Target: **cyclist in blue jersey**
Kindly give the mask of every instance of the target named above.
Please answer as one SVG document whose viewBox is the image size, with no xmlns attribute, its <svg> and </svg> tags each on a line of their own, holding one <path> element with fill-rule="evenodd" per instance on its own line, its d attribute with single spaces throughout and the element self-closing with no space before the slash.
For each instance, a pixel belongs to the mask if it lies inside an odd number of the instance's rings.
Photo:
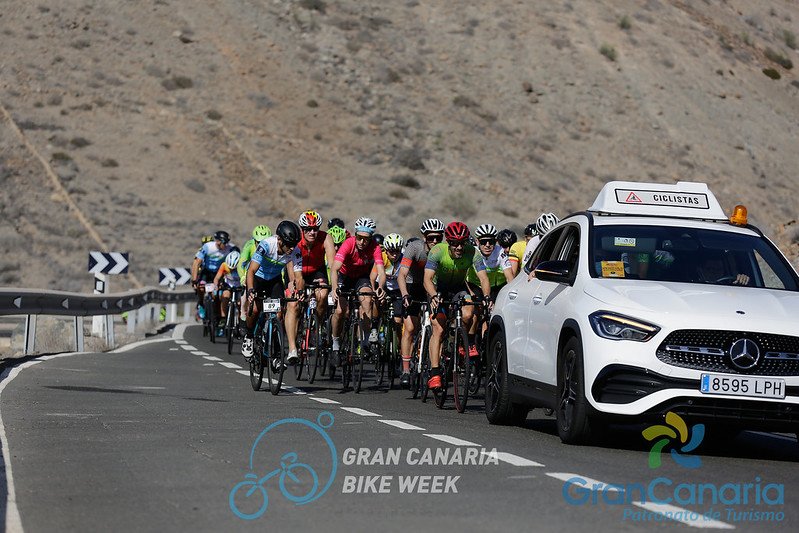
<svg viewBox="0 0 799 533">
<path fill-rule="evenodd" d="M 254 329 L 262 302 L 256 297 L 283 298 L 285 289 L 282 275 L 288 264 L 290 274 L 293 274 L 295 294 L 301 294 L 304 289 L 304 280 L 302 274 L 302 255 L 297 246 L 301 237 L 300 227 L 292 221 L 284 220 L 278 225 L 274 235 L 262 240 L 257 247 L 249 265 L 246 277 L 247 299 L 255 310 L 246 317 L 247 332 L 242 344 L 242 355 L 248 360 L 253 354 L 253 339 Z M 286 328 L 297 328 L 290 313 L 286 317 Z M 296 361 L 287 360 L 288 364 Z"/>
<path fill-rule="evenodd" d="M 197 309 L 202 309 L 203 294 L 199 289 L 200 282 L 212 283 L 219 269 L 226 257 L 233 249 L 228 232 L 224 231 L 217 231 L 213 237 L 213 241 L 204 243 L 196 255 L 192 266 L 191 283 L 198 297 Z"/>
</svg>

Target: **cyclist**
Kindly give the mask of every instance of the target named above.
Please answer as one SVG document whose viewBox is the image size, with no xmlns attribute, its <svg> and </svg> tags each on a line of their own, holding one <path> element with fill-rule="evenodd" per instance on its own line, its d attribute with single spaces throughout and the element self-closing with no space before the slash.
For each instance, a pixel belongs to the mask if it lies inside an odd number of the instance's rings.
<svg viewBox="0 0 799 533">
<path fill-rule="evenodd" d="M 328 222 L 328 230 L 329 230 L 336 226 L 343 229 L 345 233 L 346 237 L 344 238 L 348 238 L 352 235 L 346 228 L 344 221 L 340 218 L 336 217 L 332 217 Z M 345 239 L 342 239 L 342 243 L 343 241 Z"/>
<path fill-rule="evenodd" d="M 254 329 L 258 314 L 261 310 L 262 303 L 255 295 L 273 298 L 280 298 L 284 295 L 283 272 L 289 264 L 294 275 L 295 287 L 300 292 L 304 286 L 304 281 L 301 275 L 302 255 L 297 246 L 300 240 L 301 234 L 300 228 L 293 222 L 284 219 L 277 227 L 274 235 L 262 240 L 257 247 L 249 265 L 246 276 L 247 299 L 250 305 L 254 305 L 254 312 L 249 314 L 246 318 L 247 332 L 242 344 L 242 355 L 248 360 L 253 354 L 253 341 Z M 296 328 L 296 324 L 291 324 L 291 317 L 286 317 L 286 330 L 291 327 Z M 299 264 L 300 272 L 295 271 Z M 293 363 L 297 361 L 286 361 Z"/>
<path fill-rule="evenodd" d="M 235 251 L 231 251 L 227 256 L 224 262 L 220 267 L 213 281 L 214 285 L 222 289 L 220 308 L 221 322 L 223 325 L 226 321 L 228 304 L 232 294 L 231 289 L 239 288 L 241 284 L 239 273 L 237 268 L 240 261 L 240 252 Z M 217 336 L 221 336 L 218 332 Z"/>
<path fill-rule="evenodd" d="M 489 280 L 491 303 L 495 300 L 496 296 L 501 288 L 513 279 L 512 266 L 507 254 L 501 246 L 497 246 L 497 228 L 492 224 L 482 224 L 475 229 L 474 234 L 478 243 L 478 249 Z M 470 293 L 475 296 L 481 288 L 481 283 L 474 268 L 470 267 L 467 273 L 467 286 Z M 474 321 L 473 328 L 469 330 L 470 356 L 478 355 L 474 340 L 474 336 L 480 324 Z"/>
<path fill-rule="evenodd" d="M 337 252 L 331 270 L 331 285 L 336 288 L 333 297 L 335 312 L 332 318 L 332 365 L 339 366 L 340 335 L 344 319 L 348 313 L 348 306 L 339 297 L 339 290 L 354 290 L 360 292 L 375 291 L 379 299 L 382 295 L 386 279 L 381 247 L 372 239 L 377 227 L 371 218 L 361 217 L 356 220 L 354 236 L 346 239 Z M 372 297 L 360 297 L 361 332 L 370 331 L 369 342 L 377 342 L 377 332 L 371 325 Z M 373 266 L 377 268 L 378 284 L 377 289 L 370 275 Z"/>
<path fill-rule="evenodd" d="M 424 273 L 424 287 L 430 299 L 430 306 L 436 313 L 432 320 L 432 330 L 429 348 L 431 367 L 431 376 L 428 382 L 429 389 L 437 389 L 441 387 L 441 375 L 440 362 L 442 338 L 445 334 L 446 320 L 446 309 L 441 307 L 441 301 L 461 298 L 471 300 L 465 283 L 468 270 L 472 266 L 476 271 L 483 299 L 490 298 L 490 284 L 481 255 L 474 247 L 468 244 L 470 233 L 469 229 L 463 222 L 454 221 L 447 226 L 444 233 L 446 242 L 437 244 L 429 251 Z M 462 324 L 468 332 L 471 327 L 474 316 L 473 306 L 465 306 L 462 310 Z M 470 345 L 469 356 L 478 354 Z"/>
<path fill-rule="evenodd" d="M 402 373 L 400 381 L 401 387 L 410 387 L 410 363 L 414 336 L 420 325 L 420 302 L 427 298 L 423 283 L 425 266 L 430 248 L 443 241 L 445 228 L 443 222 L 435 218 L 428 218 L 420 225 L 420 232 L 425 240 L 414 238 L 408 240 L 401 262 L 397 278 L 398 286 L 403 298 L 403 304 L 405 308 L 403 330 L 400 346 L 400 351 L 402 362 Z"/>
<path fill-rule="evenodd" d="M 302 237 L 298 245 L 298 249 L 302 255 L 302 264 L 293 266 L 294 271 L 301 273 L 305 284 L 317 283 L 328 286 L 328 278 L 326 264 L 334 262 L 335 250 L 333 240 L 326 232 L 321 230 L 322 218 L 316 211 L 311 210 L 301 214 L 298 219 L 298 224 L 302 231 Z M 287 306 L 287 316 L 293 316 L 294 328 L 289 329 L 287 320 L 286 326 L 289 349 L 288 360 L 294 361 L 297 357 L 296 339 L 297 335 L 296 325 L 299 321 L 299 309 L 298 302 L 290 302 Z M 327 307 L 327 299 L 329 288 L 316 288 L 315 295 L 317 303 L 316 312 L 322 323 Z M 294 283 L 290 282 L 286 290 L 288 294 L 294 292 Z"/>
<path fill-rule="evenodd" d="M 217 231 L 213 236 L 213 241 L 204 243 L 196 255 L 192 265 L 191 280 L 191 284 L 195 291 L 198 297 L 197 309 L 201 319 L 205 317 L 205 310 L 202 305 L 204 295 L 200 290 L 199 286 L 201 281 L 208 283 L 212 283 L 221 265 L 232 249 L 229 233 L 225 231 Z"/>
<path fill-rule="evenodd" d="M 511 262 L 512 270 L 514 277 L 519 273 L 521 266 L 522 260 L 527 243 L 537 234 L 534 223 L 533 223 L 526 226 L 524 230 L 524 239 L 513 243 L 508 251 L 508 255 Z"/>
<path fill-rule="evenodd" d="M 347 231 L 343 228 L 339 226 L 333 226 L 328 229 L 328 235 L 330 235 L 333 241 L 334 247 L 337 252 L 341 245 L 347 237 Z"/>
<path fill-rule="evenodd" d="M 384 264 L 385 276 L 386 297 L 392 299 L 391 304 L 393 306 L 394 320 L 394 327 L 397 333 L 397 337 L 401 338 L 401 330 L 403 319 L 405 312 L 397 279 L 402 259 L 402 249 L 405 243 L 403 238 L 400 234 L 394 233 L 390 233 L 384 239 L 382 256 Z M 377 276 L 377 269 L 373 267 L 372 274 L 374 280 Z M 385 301 L 384 297 L 381 301 L 381 303 Z"/>
<path fill-rule="evenodd" d="M 251 238 L 244 245 L 241 251 L 241 255 L 237 269 L 238 271 L 240 280 L 244 283 L 251 258 L 257 246 L 262 240 L 271 236 L 272 232 L 271 228 L 266 225 L 256 225 L 253 230 Z M 241 298 L 241 319 L 245 321 L 246 298 Z"/>
<path fill-rule="evenodd" d="M 527 262 L 533 254 L 537 245 L 545 235 L 549 231 L 560 221 L 555 214 L 550 212 L 551 213 L 542 213 L 536 221 L 535 226 L 537 234 L 528 241 L 525 247 L 524 255 L 522 259 L 522 264 L 526 264 Z"/>
</svg>

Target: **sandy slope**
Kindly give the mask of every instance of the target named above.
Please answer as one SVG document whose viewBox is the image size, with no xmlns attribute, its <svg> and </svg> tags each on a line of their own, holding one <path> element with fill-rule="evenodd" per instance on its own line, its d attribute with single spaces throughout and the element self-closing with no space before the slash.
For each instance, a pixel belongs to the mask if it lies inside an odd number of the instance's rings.
<svg viewBox="0 0 799 533">
<path fill-rule="evenodd" d="M 351 221 L 362 213 L 377 217 L 382 232 L 411 232 L 429 215 L 521 228 L 544 208 L 562 214 L 587 207 L 604 181 L 614 178 L 671 182 L 678 179 L 708 181 L 727 210 L 740 201 L 748 204 L 752 219 L 797 257 L 799 85 L 794 69 L 787 70 L 764 56 L 767 47 L 797 61 L 785 32 L 799 33 L 799 4 L 792 1 L 508 1 L 479 1 L 163 0 L 62 0 L 58 2 L 6 0 L 0 18 L 0 100 L 24 138 L 7 119 L 0 124 L 0 236 L 8 249 L 0 259 L 0 284 L 87 290 L 86 251 L 100 247 L 131 252 L 132 269 L 144 284 L 155 283 L 157 267 L 186 265 L 202 234 L 225 226 L 241 241 L 256 222 L 274 223 L 307 207 Z M 612 62 L 598 51 L 604 45 L 613 46 L 618 57 Z M 782 77 L 772 81 L 762 69 L 774 68 Z M 122 276 L 114 284 L 121 289 L 133 281 Z"/>
</svg>

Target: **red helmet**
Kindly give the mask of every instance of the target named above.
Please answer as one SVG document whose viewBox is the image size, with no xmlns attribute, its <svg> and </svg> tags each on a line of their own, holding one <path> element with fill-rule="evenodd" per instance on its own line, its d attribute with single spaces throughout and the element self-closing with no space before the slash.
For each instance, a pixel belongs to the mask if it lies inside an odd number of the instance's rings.
<svg viewBox="0 0 799 533">
<path fill-rule="evenodd" d="M 470 231 L 468 227 L 463 223 L 458 221 L 454 221 L 447 225 L 445 232 L 445 239 L 448 241 L 460 241 L 468 239 L 470 235 Z"/>
</svg>

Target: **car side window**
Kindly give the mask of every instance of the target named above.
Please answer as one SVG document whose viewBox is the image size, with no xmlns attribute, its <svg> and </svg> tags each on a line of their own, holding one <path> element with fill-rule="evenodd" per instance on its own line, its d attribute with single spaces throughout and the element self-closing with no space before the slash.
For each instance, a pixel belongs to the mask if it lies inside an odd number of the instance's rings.
<svg viewBox="0 0 799 533">
<path fill-rule="evenodd" d="M 579 228 L 575 226 L 569 226 L 567 229 L 559 247 L 559 251 L 557 255 L 557 259 L 568 263 L 570 272 L 574 272 L 577 268 L 579 255 L 579 243 L 580 239 Z"/>
<path fill-rule="evenodd" d="M 539 263 L 556 258 L 555 253 L 558 250 L 557 245 L 563 233 L 565 228 L 557 228 L 547 234 L 536 248 L 535 252 L 530 258 L 525 266 L 525 272 L 528 273 L 532 272 Z"/>
</svg>

